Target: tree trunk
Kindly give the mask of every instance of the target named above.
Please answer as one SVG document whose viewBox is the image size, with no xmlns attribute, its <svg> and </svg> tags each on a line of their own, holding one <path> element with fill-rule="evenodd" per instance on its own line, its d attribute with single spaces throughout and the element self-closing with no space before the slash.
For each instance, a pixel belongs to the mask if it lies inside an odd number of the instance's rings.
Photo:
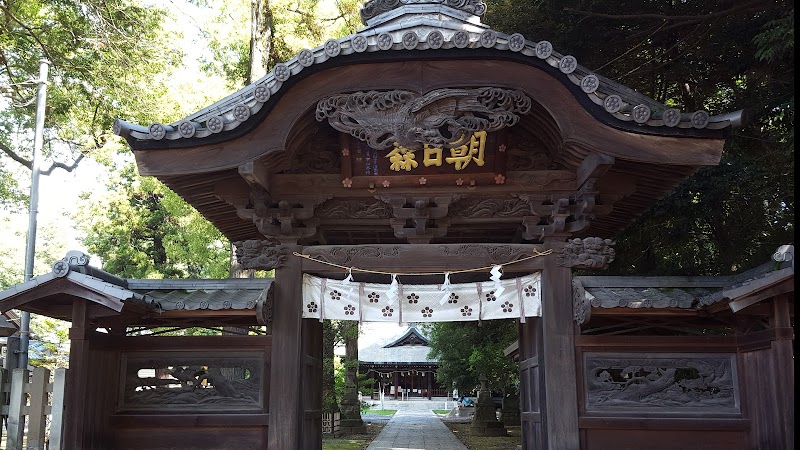
<svg viewBox="0 0 800 450">
<path fill-rule="evenodd" d="M 323 366 L 322 385 L 323 407 L 323 412 L 328 413 L 335 413 L 340 411 L 335 391 L 334 353 L 337 330 L 335 324 L 330 320 L 323 320 Z"/>
<path fill-rule="evenodd" d="M 250 60 L 248 78 L 248 84 L 256 81 L 266 75 L 269 66 L 273 32 L 272 34 L 273 18 L 269 3 L 269 0 L 251 0 L 251 28 L 250 51 Z"/>
<path fill-rule="evenodd" d="M 231 244 L 230 253 L 230 269 L 229 278 L 253 278 L 256 270 L 244 269 L 242 270 L 236 269 L 235 245 Z M 224 327 L 222 329 L 222 335 L 247 335 L 249 330 L 245 327 Z"/>
</svg>

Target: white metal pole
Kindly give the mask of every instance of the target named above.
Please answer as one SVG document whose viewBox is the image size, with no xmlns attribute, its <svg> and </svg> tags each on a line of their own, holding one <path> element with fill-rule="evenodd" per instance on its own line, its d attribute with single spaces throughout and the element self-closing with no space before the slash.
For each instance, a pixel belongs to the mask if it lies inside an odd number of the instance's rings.
<svg viewBox="0 0 800 450">
<path fill-rule="evenodd" d="M 43 136 L 46 102 L 46 88 L 49 65 L 49 61 L 41 58 L 39 68 L 39 75 L 36 106 L 34 144 L 32 162 L 29 208 L 29 224 L 26 245 L 26 253 L 24 275 L 24 281 L 32 280 L 35 255 L 35 249 L 37 225 L 39 181 L 41 156 L 43 144 Z M 29 338 L 30 332 L 30 312 L 23 312 L 21 316 L 20 329 L 19 367 L 27 370 L 28 362 Z"/>
</svg>

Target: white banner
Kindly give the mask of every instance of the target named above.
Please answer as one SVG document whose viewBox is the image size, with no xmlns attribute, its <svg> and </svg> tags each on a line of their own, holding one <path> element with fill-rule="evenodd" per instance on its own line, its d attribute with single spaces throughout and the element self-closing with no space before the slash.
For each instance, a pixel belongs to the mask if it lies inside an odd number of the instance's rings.
<svg viewBox="0 0 800 450">
<path fill-rule="evenodd" d="M 541 316 L 541 279 L 540 272 L 520 278 L 476 283 L 433 285 L 416 285 L 364 283 L 320 278 L 305 274 L 303 281 L 303 318 L 349 320 L 380 322 L 431 322 L 464 321 L 517 318 L 523 321 L 525 317 Z"/>
</svg>

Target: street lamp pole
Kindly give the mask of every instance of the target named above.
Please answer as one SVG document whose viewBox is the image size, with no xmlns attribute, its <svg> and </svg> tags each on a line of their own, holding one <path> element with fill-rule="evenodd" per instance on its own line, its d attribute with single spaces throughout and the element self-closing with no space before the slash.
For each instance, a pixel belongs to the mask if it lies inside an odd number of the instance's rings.
<svg viewBox="0 0 800 450">
<path fill-rule="evenodd" d="M 49 61 L 41 58 L 39 68 L 39 76 L 37 92 L 35 126 L 34 142 L 32 162 L 29 208 L 29 224 L 26 245 L 26 253 L 24 275 L 24 281 L 29 281 L 33 276 L 37 224 L 40 165 L 43 142 L 43 136 L 46 102 L 46 89 L 49 65 Z M 20 346 L 18 359 L 20 368 L 27 369 L 30 331 L 30 312 L 22 312 L 20 326 Z"/>
</svg>

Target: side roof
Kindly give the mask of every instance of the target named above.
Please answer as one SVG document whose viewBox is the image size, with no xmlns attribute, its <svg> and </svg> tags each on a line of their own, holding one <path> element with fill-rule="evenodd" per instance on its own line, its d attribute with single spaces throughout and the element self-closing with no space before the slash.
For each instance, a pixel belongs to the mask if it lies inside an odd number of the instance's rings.
<svg viewBox="0 0 800 450">
<path fill-rule="evenodd" d="M 589 308 L 612 309 L 616 308 L 649 309 L 674 308 L 688 310 L 699 310 L 712 305 L 727 303 L 733 313 L 767 298 L 758 294 L 762 291 L 778 286 L 780 290 L 793 289 L 794 279 L 794 245 L 785 245 L 778 248 L 774 254 L 771 261 L 739 274 L 730 276 L 660 277 L 629 277 L 577 276 L 573 278 L 574 304 Z"/>
<path fill-rule="evenodd" d="M 100 306 L 102 312 L 95 312 L 98 317 L 131 313 L 138 317 L 159 317 L 170 311 L 180 315 L 184 311 L 205 310 L 232 313 L 236 311 L 256 317 L 266 302 L 272 279 L 124 279 L 88 265 L 89 256 L 77 251 L 70 251 L 63 259 L 55 263 L 51 272 L 35 277 L 28 281 L 10 287 L 0 293 L 0 312 L 6 313 L 12 309 L 20 309 L 67 321 L 71 320 L 71 302 L 78 298 L 84 298 Z"/>
</svg>

